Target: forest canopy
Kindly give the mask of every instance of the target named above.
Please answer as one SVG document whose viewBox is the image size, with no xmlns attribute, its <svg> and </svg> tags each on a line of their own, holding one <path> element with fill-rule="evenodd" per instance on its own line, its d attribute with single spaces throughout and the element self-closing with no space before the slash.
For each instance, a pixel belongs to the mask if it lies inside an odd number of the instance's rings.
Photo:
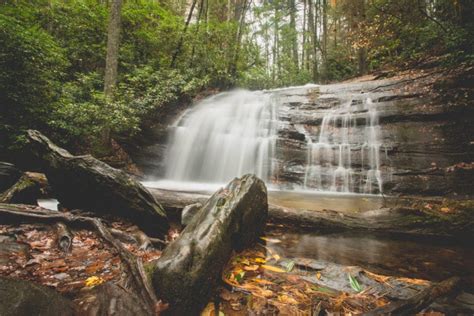
<svg viewBox="0 0 474 316">
<path fill-rule="evenodd" d="M 0 156 L 7 156 L 10 151 L 21 146 L 25 128 L 36 128 L 48 132 L 55 141 L 78 152 L 105 154 L 103 135 L 130 137 L 139 132 L 161 106 L 194 96 L 207 89 L 225 89 L 236 87 L 255 89 L 272 88 L 311 82 L 322 83 L 340 80 L 392 66 L 414 65 L 430 59 L 444 65 L 474 60 L 473 46 L 474 30 L 472 15 L 474 4 L 468 0 L 286 0 L 256 1 L 244 0 L 222 1 L 215 0 L 167 1 L 137 0 L 120 2 L 117 84 L 111 96 L 104 94 L 104 75 L 106 71 L 107 42 L 111 9 L 117 1 L 75 0 L 70 1 L 37 0 L 33 1 L 1 1 L 0 8 Z"/>
</svg>

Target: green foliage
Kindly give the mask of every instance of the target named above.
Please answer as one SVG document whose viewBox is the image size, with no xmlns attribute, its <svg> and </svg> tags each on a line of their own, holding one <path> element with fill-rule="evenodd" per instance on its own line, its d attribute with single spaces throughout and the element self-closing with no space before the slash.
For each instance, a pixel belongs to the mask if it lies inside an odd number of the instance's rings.
<svg viewBox="0 0 474 316">
<path fill-rule="evenodd" d="M 64 145 L 68 145 L 68 141 L 75 141 L 74 145 L 85 146 L 89 144 L 95 144 L 99 141 L 98 136 L 102 134 L 104 130 L 108 130 L 114 133 L 126 132 L 133 135 L 139 128 L 139 121 L 137 110 L 127 105 L 121 99 L 113 100 L 106 100 L 102 90 L 102 78 L 98 73 L 81 74 L 76 81 L 72 81 L 65 84 L 62 90 L 61 98 L 50 117 L 48 122 L 52 129 L 58 134 L 62 135 L 61 139 Z"/>
<path fill-rule="evenodd" d="M 44 125 L 51 111 L 53 105 L 57 101 L 60 88 L 60 80 L 67 62 L 64 57 L 64 52 L 49 34 L 40 28 L 32 26 L 26 26 L 15 18 L 0 14 L 0 113 L 0 134 L 7 139 L 1 141 L 2 150 L 20 140 L 21 130 L 28 128 L 40 128 Z"/>
</svg>

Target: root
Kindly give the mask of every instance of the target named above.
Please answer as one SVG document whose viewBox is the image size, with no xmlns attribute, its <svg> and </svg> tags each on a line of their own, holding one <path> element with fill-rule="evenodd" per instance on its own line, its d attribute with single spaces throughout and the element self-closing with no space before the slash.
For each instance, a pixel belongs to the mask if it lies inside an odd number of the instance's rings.
<svg viewBox="0 0 474 316">
<path fill-rule="evenodd" d="M 134 289 L 142 301 L 147 310 L 152 314 L 154 314 L 155 307 L 158 301 L 151 285 L 146 276 L 142 260 L 134 255 L 129 251 L 115 238 L 110 230 L 104 225 L 100 219 L 96 218 L 73 215 L 69 213 L 61 213 L 24 205 L 18 205 L 0 204 L 0 223 L 36 222 L 45 223 L 62 223 L 62 225 L 67 226 L 92 229 L 103 239 L 116 249 L 131 277 Z"/>
</svg>

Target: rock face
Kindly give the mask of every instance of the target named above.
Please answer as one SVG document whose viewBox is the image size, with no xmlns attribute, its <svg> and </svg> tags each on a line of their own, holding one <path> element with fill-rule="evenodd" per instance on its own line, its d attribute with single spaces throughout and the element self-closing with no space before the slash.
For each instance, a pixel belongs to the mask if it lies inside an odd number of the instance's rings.
<svg viewBox="0 0 474 316">
<path fill-rule="evenodd" d="M 239 250 L 249 246 L 262 234 L 268 210 L 267 193 L 264 182 L 253 175 L 246 175 L 239 179 L 235 179 L 224 188 L 218 191 L 208 200 L 183 231 L 180 236 L 163 251 L 162 255 L 156 262 L 153 273 L 153 285 L 158 296 L 171 304 L 169 313 L 173 315 L 197 315 L 207 302 L 213 289 L 220 278 L 222 269 L 230 257 L 232 250 Z"/>
<path fill-rule="evenodd" d="M 437 94 L 440 84 L 432 84 L 443 81 L 442 74 L 433 73 L 410 77 L 324 85 L 296 87 L 266 91 L 277 105 L 278 129 L 275 149 L 269 162 L 271 173 L 267 183 L 283 189 L 301 189 L 325 191 L 342 191 L 360 193 L 405 194 L 430 195 L 471 195 L 474 190 L 474 148 L 472 136 L 474 132 L 474 106 L 470 103 L 457 102 L 452 96 L 444 98 Z M 162 161 L 167 151 L 166 137 L 156 137 L 156 148 L 160 149 L 153 159 L 157 162 Z M 157 166 L 154 172 L 160 176 L 164 175 L 163 166 Z M 469 82 L 469 78 L 462 78 L 461 82 Z"/>
<path fill-rule="evenodd" d="M 150 234 L 155 235 L 165 233 L 169 227 L 165 212 L 153 196 L 138 182 L 122 171 L 113 168 L 89 155 L 83 156 L 74 156 L 65 150 L 55 145 L 46 137 L 37 131 L 28 130 L 29 149 L 40 161 L 55 195 L 62 205 L 67 208 L 77 208 L 102 214 L 113 215 L 129 219 L 144 229 Z"/>
<path fill-rule="evenodd" d="M 0 162 L 0 192 L 2 192 L 11 187 L 21 176 L 21 172 L 12 164 L 5 162 Z"/>
<path fill-rule="evenodd" d="M 22 316 L 37 315 L 60 316 L 74 315 L 73 303 L 68 300 L 49 288 L 32 283 L 27 281 L 0 277 L 0 315 L 5 316 Z"/>
</svg>

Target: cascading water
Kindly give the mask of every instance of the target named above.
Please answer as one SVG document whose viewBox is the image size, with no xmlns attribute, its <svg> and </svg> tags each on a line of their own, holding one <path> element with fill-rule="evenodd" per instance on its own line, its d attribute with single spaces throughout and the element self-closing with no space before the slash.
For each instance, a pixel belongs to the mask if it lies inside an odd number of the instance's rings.
<svg viewBox="0 0 474 316">
<path fill-rule="evenodd" d="M 220 94 L 203 101 L 190 111 L 186 112 L 173 128 L 169 150 L 166 159 L 166 178 L 170 180 L 220 183 L 226 182 L 237 176 L 247 173 L 253 173 L 267 181 L 272 171 L 272 158 L 275 154 L 275 145 L 278 121 L 276 104 L 269 93 L 255 92 L 241 90 Z"/>
<path fill-rule="evenodd" d="M 165 161 L 165 181 L 184 183 L 221 184 L 246 173 L 254 173 L 273 187 L 288 189 L 303 189 L 313 191 L 374 194 L 382 192 L 382 175 L 380 169 L 380 130 L 377 109 L 370 98 L 361 99 L 361 93 L 321 93 L 323 86 L 309 86 L 267 91 L 251 91 L 240 90 L 222 93 L 204 100 L 183 114 L 171 128 Z M 320 99 L 310 99 L 311 89 L 316 89 Z M 337 100 L 328 106 L 324 98 Z M 291 138 L 296 134 L 302 137 Z"/>
<path fill-rule="evenodd" d="M 367 98 L 360 104 L 356 104 L 356 113 L 354 113 L 354 105 L 352 100 L 344 101 L 342 105 L 329 110 L 323 117 L 318 138 L 315 143 L 312 138 L 301 126 L 299 130 L 303 132 L 306 138 L 308 150 L 306 167 L 304 179 L 304 189 L 341 192 L 376 193 L 382 193 L 382 179 L 380 169 L 380 146 L 378 116 L 376 109 L 371 99 Z M 360 170 L 356 174 L 352 161 L 353 155 L 360 155 Z M 362 119 L 366 122 L 363 131 L 364 137 L 360 138 L 359 132 L 360 128 L 356 123 Z"/>
</svg>

